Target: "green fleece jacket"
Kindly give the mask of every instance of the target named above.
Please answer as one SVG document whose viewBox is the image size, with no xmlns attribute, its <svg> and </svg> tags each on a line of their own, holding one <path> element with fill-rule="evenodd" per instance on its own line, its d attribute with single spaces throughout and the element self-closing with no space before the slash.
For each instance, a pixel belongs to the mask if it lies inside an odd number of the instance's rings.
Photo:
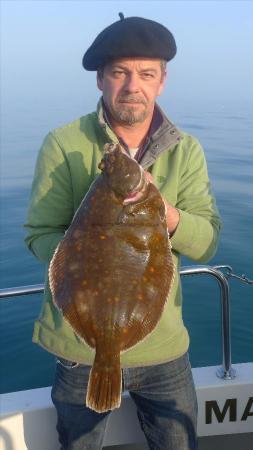
<svg viewBox="0 0 253 450">
<path fill-rule="evenodd" d="M 180 222 L 171 239 L 174 262 L 177 268 L 174 284 L 160 321 L 153 332 L 135 346 L 121 354 L 121 366 L 126 367 L 156 364 L 175 359 L 187 351 L 189 344 L 189 336 L 182 319 L 182 297 L 179 273 L 180 265 L 180 255 L 184 255 L 195 261 L 205 263 L 215 254 L 220 226 L 220 219 L 210 187 L 204 154 L 199 142 L 191 136 L 178 131 L 160 109 L 163 116 L 162 124 L 149 140 L 148 147 L 140 162 L 143 167 L 151 172 L 155 184 L 165 199 L 180 211 Z M 99 174 L 98 164 L 102 158 L 103 145 L 107 142 L 118 142 L 117 137 L 104 120 L 102 106 L 100 100 L 97 111 L 87 115 L 67 125 L 50 132 L 46 137 L 39 154 L 34 175 L 26 225 L 27 231 L 26 244 L 36 257 L 48 266 L 56 248 L 70 224 L 75 213 L 94 178 Z M 80 340 L 52 302 L 47 276 L 46 285 L 41 313 L 35 323 L 33 341 L 57 356 L 73 361 L 91 365 L 94 358 L 94 350 Z"/>
</svg>

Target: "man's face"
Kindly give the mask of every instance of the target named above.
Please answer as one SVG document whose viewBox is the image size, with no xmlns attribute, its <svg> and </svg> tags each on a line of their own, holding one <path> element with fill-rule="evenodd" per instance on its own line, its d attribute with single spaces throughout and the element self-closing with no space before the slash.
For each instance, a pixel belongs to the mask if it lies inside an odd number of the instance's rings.
<svg viewBox="0 0 253 450">
<path fill-rule="evenodd" d="M 112 117 L 117 123 L 131 125 L 144 122 L 146 118 L 152 118 L 154 106 L 157 97 L 162 92 L 165 81 L 165 74 L 162 70 L 161 65 L 161 61 L 157 59 L 131 58 L 123 58 L 106 65 L 102 74 L 98 73 L 97 80 L 98 87 L 103 93 L 103 99 Z"/>
</svg>

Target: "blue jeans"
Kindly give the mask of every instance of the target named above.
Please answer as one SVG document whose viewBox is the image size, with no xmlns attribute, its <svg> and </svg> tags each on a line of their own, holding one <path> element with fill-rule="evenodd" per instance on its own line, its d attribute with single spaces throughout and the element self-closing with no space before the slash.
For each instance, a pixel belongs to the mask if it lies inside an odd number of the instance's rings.
<svg viewBox="0 0 253 450">
<path fill-rule="evenodd" d="M 150 450 L 197 450 L 197 444 L 196 428 L 197 424 L 197 400 L 188 355 L 187 353 L 181 357 L 171 362 L 152 366 L 122 369 L 123 390 L 128 390 L 136 405 L 138 417 L 143 431 L 146 437 Z M 61 450 L 102 450 L 103 438 L 107 421 L 110 413 L 96 413 L 85 406 L 86 391 L 90 367 L 61 360 L 57 365 L 55 381 L 52 390 L 52 399 L 57 411 L 58 419 L 57 428 L 61 445 Z"/>
</svg>

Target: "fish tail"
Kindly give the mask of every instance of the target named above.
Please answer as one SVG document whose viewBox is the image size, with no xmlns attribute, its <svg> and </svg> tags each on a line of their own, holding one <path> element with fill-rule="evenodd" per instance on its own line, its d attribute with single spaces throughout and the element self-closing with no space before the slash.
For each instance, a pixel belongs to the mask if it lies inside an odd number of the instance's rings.
<svg viewBox="0 0 253 450">
<path fill-rule="evenodd" d="M 86 398 L 86 406 L 99 413 L 109 411 L 120 407 L 121 401 L 121 394 L 122 378 L 120 364 L 120 357 L 115 358 L 115 354 L 113 361 L 110 365 L 103 360 L 100 360 L 96 353 L 95 360 L 90 372 Z"/>
</svg>

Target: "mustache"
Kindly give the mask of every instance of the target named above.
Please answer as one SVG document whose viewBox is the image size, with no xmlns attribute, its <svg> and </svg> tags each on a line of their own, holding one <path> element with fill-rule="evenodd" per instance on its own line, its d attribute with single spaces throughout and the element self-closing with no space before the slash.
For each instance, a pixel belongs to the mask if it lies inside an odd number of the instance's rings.
<svg viewBox="0 0 253 450">
<path fill-rule="evenodd" d="M 141 97 L 134 95 L 122 95 L 118 97 L 117 102 L 120 103 L 133 103 L 142 104 L 146 106 L 146 101 Z"/>
</svg>

